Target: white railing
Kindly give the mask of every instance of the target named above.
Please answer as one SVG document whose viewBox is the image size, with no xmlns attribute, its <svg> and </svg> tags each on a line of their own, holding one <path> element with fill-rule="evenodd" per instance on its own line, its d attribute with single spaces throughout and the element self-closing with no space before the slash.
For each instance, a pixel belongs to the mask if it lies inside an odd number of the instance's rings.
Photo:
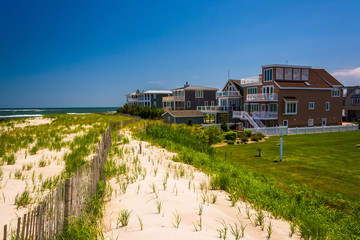
<svg viewBox="0 0 360 240">
<path fill-rule="evenodd" d="M 246 101 L 277 101 L 278 99 L 278 94 L 276 93 L 261 93 L 257 94 L 247 94 L 246 99 Z"/>
<path fill-rule="evenodd" d="M 233 118 L 238 118 L 242 120 L 248 120 L 252 126 L 256 128 L 260 127 L 250 115 L 245 111 L 233 111 Z"/>
<path fill-rule="evenodd" d="M 218 98 L 225 97 L 241 97 L 240 93 L 236 91 L 224 91 L 222 92 L 217 92 L 217 94 L 216 94 Z"/>
<path fill-rule="evenodd" d="M 197 110 L 207 112 L 223 112 L 236 111 L 240 110 L 240 106 L 209 106 L 197 106 Z"/>
<path fill-rule="evenodd" d="M 278 119 L 278 112 L 251 112 L 250 115 L 255 119 Z"/>
<path fill-rule="evenodd" d="M 253 130 L 254 133 L 260 132 L 264 134 L 269 136 L 274 135 L 286 135 L 303 134 L 318 133 L 337 132 L 350 131 L 354 131 L 359 130 L 359 126 L 357 125 L 338 125 L 336 126 L 330 126 L 308 127 L 303 127 L 289 128 L 285 126 L 272 127 L 260 128 L 248 128 L 252 130 Z"/>
</svg>

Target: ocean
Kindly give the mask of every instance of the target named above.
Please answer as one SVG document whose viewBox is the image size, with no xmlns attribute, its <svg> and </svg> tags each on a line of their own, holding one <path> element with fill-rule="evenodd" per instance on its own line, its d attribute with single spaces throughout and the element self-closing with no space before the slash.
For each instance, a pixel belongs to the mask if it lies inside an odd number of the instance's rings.
<svg viewBox="0 0 360 240">
<path fill-rule="evenodd" d="M 0 119 L 22 118 L 39 117 L 40 117 L 47 114 L 83 114 L 100 112 L 101 113 L 115 113 L 117 109 L 117 107 L 105 107 L 101 108 L 97 107 L 99 108 L 0 108 Z"/>
</svg>

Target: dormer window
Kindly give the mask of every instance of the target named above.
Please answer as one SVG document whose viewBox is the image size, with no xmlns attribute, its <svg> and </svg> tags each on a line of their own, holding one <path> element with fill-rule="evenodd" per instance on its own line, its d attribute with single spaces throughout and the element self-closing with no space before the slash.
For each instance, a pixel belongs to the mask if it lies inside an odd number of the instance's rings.
<svg viewBox="0 0 360 240">
<path fill-rule="evenodd" d="M 285 80 L 292 80 L 292 69 L 290 68 L 285 68 Z"/>
<path fill-rule="evenodd" d="M 331 94 L 332 97 L 340 97 L 340 89 L 338 88 L 333 88 Z"/>
<path fill-rule="evenodd" d="M 309 70 L 307 69 L 302 69 L 302 74 L 301 79 L 304 80 L 309 80 Z"/>
<path fill-rule="evenodd" d="M 264 72 L 264 82 L 272 81 L 273 79 L 273 69 L 265 69 Z"/>
<path fill-rule="evenodd" d="M 283 80 L 284 79 L 283 74 L 283 68 L 276 68 L 276 79 L 279 80 Z"/>
<path fill-rule="evenodd" d="M 293 72 L 293 80 L 300 80 L 300 69 L 294 69 Z"/>
</svg>

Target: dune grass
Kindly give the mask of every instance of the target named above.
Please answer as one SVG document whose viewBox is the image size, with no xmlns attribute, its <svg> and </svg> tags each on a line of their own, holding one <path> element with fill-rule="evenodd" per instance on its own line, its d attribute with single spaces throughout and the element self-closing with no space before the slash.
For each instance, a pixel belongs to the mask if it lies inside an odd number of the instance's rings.
<svg viewBox="0 0 360 240">
<path fill-rule="evenodd" d="M 178 152 L 178 157 L 173 160 L 190 164 L 213 176 L 210 183 L 211 189 L 222 189 L 231 193 L 235 193 L 244 200 L 249 202 L 257 209 L 263 209 L 271 212 L 275 218 L 280 217 L 295 223 L 296 226 L 304 239 L 356 239 L 360 234 L 360 202 L 351 200 L 338 193 L 329 194 L 300 184 L 280 184 L 272 177 L 257 172 L 227 159 L 234 156 L 235 152 L 229 152 L 226 159 L 218 157 L 205 141 L 202 141 L 204 146 L 195 145 L 189 144 L 186 140 L 194 136 L 193 141 L 197 141 L 202 130 L 184 126 L 174 126 L 158 124 L 152 124 L 151 122 L 141 131 L 136 131 L 136 135 L 140 138 L 174 151 Z M 269 145 L 272 141 L 274 152 L 278 150 L 277 141 L 269 139 Z M 261 145 L 253 146 L 253 156 L 258 155 L 256 149 Z M 273 160 L 269 164 L 275 164 L 277 156 L 273 156 Z M 310 148 L 316 149 L 316 140 Z M 285 144 L 291 140 L 285 138 Z M 233 146 L 239 151 L 240 146 Z M 180 137 L 184 135 L 188 136 L 183 139 Z M 193 134 L 194 131 L 199 131 L 199 133 Z M 335 152 L 336 148 L 330 151 Z M 332 138 L 329 134 L 327 138 Z M 300 150 L 298 154 L 304 152 Z"/>
</svg>

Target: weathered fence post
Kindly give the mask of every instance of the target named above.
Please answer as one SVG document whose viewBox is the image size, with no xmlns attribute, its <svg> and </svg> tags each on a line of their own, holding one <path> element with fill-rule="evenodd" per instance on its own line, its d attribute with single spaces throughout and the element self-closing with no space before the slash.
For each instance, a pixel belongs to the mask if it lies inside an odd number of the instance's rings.
<svg viewBox="0 0 360 240">
<path fill-rule="evenodd" d="M 3 239 L 4 240 L 8 239 L 7 238 L 7 225 L 5 224 L 4 226 Z"/>
<path fill-rule="evenodd" d="M 21 217 L 19 217 L 17 223 L 16 238 L 14 239 L 18 240 L 19 239 L 20 229 L 21 221 Z"/>
<path fill-rule="evenodd" d="M 21 239 L 24 239 L 24 236 L 26 223 L 27 217 L 26 219 L 26 214 L 24 214 L 22 224 L 22 225 Z"/>
<path fill-rule="evenodd" d="M 64 225 L 65 227 L 68 223 L 68 218 L 70 217 L 71 199 L 71 180 L 69 177 L 65 182 L 65 200 L 64 217 Z"/>
</svg>

